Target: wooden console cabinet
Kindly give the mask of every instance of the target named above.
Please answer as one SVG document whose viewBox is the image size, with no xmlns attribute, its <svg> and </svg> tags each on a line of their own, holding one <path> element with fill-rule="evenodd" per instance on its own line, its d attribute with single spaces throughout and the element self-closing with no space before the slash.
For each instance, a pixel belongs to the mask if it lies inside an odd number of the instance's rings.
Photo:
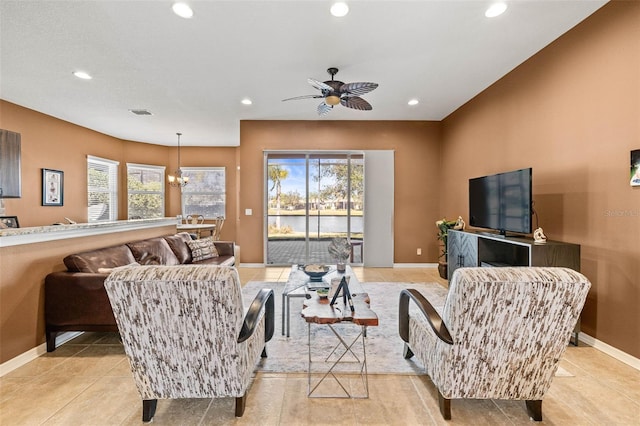
<svg viewBox="0 0 640 426">
<path fill-rule="evenodd" d="M 567 267 L 576 271 L 580 272 L 580 245 L 555 241 L 548 241 L 544 243 L 535 243 L 532 238 L 502 236 L 495 234 L 476 232 L 449 230 L 447 247 L 448 279 L 451 280 L 454 271 L 461 267 L 471 267 L 475 266 L 488 267 L 521 266 L 536 266 Z M 573 343 L 577 345 L 580 328 L 580 319 L 574 331 Z"/>
</svg>

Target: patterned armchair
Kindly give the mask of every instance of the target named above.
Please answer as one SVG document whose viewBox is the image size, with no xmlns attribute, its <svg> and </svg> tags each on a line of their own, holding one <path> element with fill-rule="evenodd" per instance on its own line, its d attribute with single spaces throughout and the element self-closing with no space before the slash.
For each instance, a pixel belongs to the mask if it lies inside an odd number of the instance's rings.
<svg viewBox="0 0 640 426">
<path fill-rule="evenodd" d="M 566 268 L 508 268 L 461 268 L 455 271 L 448 289 L 428 296 L 429 300 L 414 289 L 403 290 L 400 296 L 399 321 L 400 336 L 405 342 L 405 358 L 411 358 L 415 354 L 437 388 L 441 413 L 445 420 L 451 419 L 450 399 L 459 398 L 525 400 L 529 416 L 537 421 L 542 421 L 542 399 L 549 387 L 582 309 L 591 284 L 582 274 Z"/>
<path fill-rule="evenodd" d="M 249 383 L 256 364 L 261 356 L 266 356 L 265 343 L 271 339 L 274 329 L 274 298 L 272 289 L 264 289 L 260 291 L 245 314 L 237 271 L 234 267 L 205 265 L 182 265 L 178 266 L 141 266 L 125 267 L 114 270 L 104 282 L 138 390 L 143 400 L 143 422 L 151 421 L 155 413 L 158 399 L 236 397 L 235 416 L 243 416 Z"/>
</svg>

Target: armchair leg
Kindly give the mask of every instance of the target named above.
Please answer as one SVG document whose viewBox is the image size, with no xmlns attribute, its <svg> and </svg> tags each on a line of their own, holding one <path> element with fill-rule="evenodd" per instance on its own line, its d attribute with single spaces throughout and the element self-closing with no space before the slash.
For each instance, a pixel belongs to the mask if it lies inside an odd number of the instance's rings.
<svg viewBox="0 0 640 426">
<path fill-rule="evenodd" d="M 535 421 L 542 421 L 542 400 L 525 400 L 528 416 Z"/>
<path fill-rule="evenodd" d="M 267 358 L 267 355 L 266 346 L 264 347 L 263 348 L 261 355 L 262 358 Z"/>
<path fill-rule="evenodd" d="M 414 354 L 410 348 L 408 343 L 406 341 L 404 344 L 403 353 L 404 359 L 409 359 L 414 356 Z"/>
<path fill-rule="evenodd" d="M 151 400 L 143 400 L 143 416 L 142 421 L 144 422 L 148 422 L 152 421 L 153 417 L 154 417 L 157 405 L 157 399 L 153 399 Z"/>
<path fill-rule="evenodd" d="M 444 398 L 440 391 L 441 390 L 438 390 L 438 394 L 439 406 L 441 414 L 442 415 L 444 420 L 451 420 L 451 408 L 450 404 L 451 400 L 447 398 Z"/>
<path fill-rule="evenodd" d="M 247 394 L 245 393 L 244 395 L 240 397 L 236 397 L 236 401 L 235 416 L 238 417 L 242 417 L 244 413 L 246 404 L 246 400 Z"/>
<path fill-rule="evenodd" d="M 46 344 L 47 352 L 51 352 L 55 351 L 56 347 L 56 337 L 58 333 L 56 332 L 51 332 L 47 331 L 46 334 Z"/>
</svg>

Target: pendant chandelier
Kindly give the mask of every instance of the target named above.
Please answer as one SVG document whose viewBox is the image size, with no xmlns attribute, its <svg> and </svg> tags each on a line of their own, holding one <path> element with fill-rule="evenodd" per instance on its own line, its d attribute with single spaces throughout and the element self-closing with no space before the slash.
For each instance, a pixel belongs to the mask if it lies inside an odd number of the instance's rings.
<svg viewBox="0 0 640 426">
<path fill-rule="evenodd" d="M 183 187 L 187 185 L 190 177 L 183 177 L 182 171 L 180 167 L 181 162 L 180 161 L 180 155 L 181 151 L 180 144 L 180 139 L 181 133 L 176 133 L 178 140 L 178 168 L 175 170 L 173 175 L 168 175 L 168 180 L 170 185 L 176 187 Z"/>
</svg>

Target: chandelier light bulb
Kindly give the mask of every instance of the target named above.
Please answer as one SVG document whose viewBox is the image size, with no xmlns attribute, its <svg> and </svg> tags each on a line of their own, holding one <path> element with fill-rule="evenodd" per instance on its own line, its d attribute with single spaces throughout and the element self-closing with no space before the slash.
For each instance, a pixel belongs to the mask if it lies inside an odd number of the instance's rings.
<svg viewBox="0 0 640 426">
<path fill-rule="evenodd" d="M 182 174 L 183 173 L 180 167 L 181 162 L 180 159 L 181 148 L 180 145 L 180 138 L 183 133 L 176 133 L 178 140 L 178 167 L 175 171 L 173 175 L 168 175 L 168 182 L 170 186 L 177 187 L 183 187 L 188 184 L 189 178 L 185 176 L 184 178 Z"/>
</svg>

